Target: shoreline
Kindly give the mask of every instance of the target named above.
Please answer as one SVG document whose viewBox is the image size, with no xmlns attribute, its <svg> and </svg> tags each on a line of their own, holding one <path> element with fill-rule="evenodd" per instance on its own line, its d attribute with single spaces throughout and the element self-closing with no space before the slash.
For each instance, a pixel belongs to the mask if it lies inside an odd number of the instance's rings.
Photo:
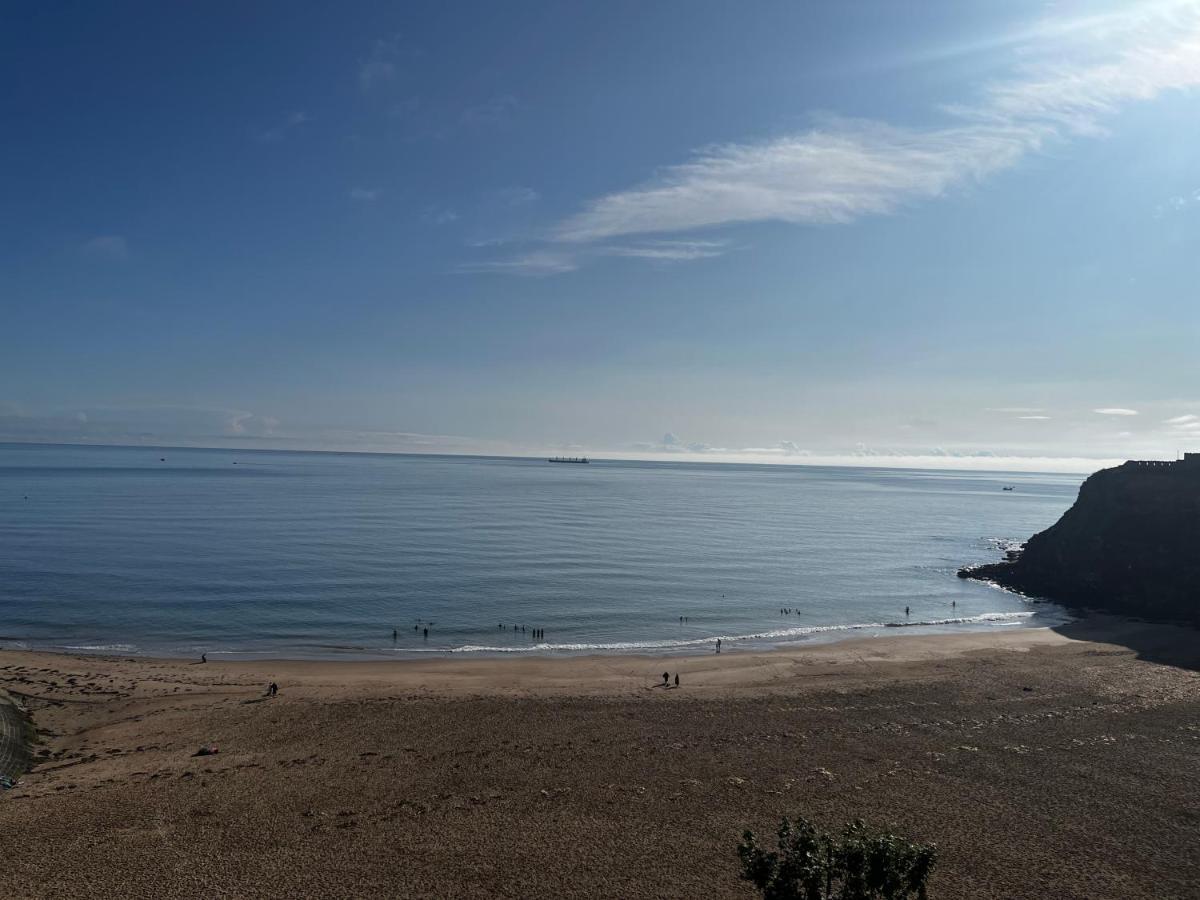
<svg viewBox="0 0 1200 900">
<path fill-rule="evenodd" d="M 835 665 L 854 660 L 894 663 L 912 662 L 993 650 L 1026 651 L 1039 647 L 1060 645 L 1075 640 L 1055 632 L 1060 626 L 1034 626 L 1006 623 L 988 628 L 918 634 L 886 633 L 866 635 L 840 634 L 836 637 L 764 647 L 749 647 L 691 652 L 546 652 L 475 654 L 429 651 L 427 656 L 367 657 L 265 657 L 231 656 L 213 651 L 206 664 L 193 657 L 147 656 L 107 652 L 68 652 L 46 649 L 0 649 L 0 661 L 30 663 L 41 660 L 48 664 L 103 663 L 134 667 L 176 667 L 201 673 L 284 673 L 298 679 L 349 677 L 391 678 L 398 685 L 439 675 L 458 681 L 485 680 L 493 684 L 520 684 L 525 690 L 537 690 L 536 678 L 552 678 L 554 684 L 576 683 L 584 689 L 598 677 L 607 682 L 607 673 L 657 670 L 658 666 L 697 672 L 723 673 L 723 683 L 736 682 L 746 673 L 773 667 L 822 664 Z M 1114 620 L 1105 627 L 1118 630 L 1129 624 Z"/>
<path fill-rule="evenodd" d="M 784 627 L 747 634 L 715 634 L 701 638 L 618 641 L 604 643 L 562 642 L 509 647 L 470 643 L 447 648 L 378 647 L 326 645 L 309 655 L 290 655 L 288 650 L 262 649 L 206 649 L 198 644 L 194 655 L 160 654 L 153 650 L 141 653 L 134 644 L 20 646 L 26 642 L 10 638 L 8 645 L 0 644 L 0 653 L 47 653 L 68 656 L 178 662 L 194 661 L 199 654 L 206 653 L 212 662 L 292 662 L 421 662 L 436 659 L 570 659 L 600 657 L 626 658 L 635 656 L 685 659 L 713 655 L 715 640 L 722 640 L 722 653 L 763 653 L 796 650 L 853 640 L 901 637 L 932 637 L 1060 627 L 1079 616 L 1045 600 L 1027 600 L 1040 608 L 921 620 Z M 920 629 L 914 634 L 907 633 L 909 629 Z M 1050 619 L 1046 625 L 1038 619 Z"/>
</svg>

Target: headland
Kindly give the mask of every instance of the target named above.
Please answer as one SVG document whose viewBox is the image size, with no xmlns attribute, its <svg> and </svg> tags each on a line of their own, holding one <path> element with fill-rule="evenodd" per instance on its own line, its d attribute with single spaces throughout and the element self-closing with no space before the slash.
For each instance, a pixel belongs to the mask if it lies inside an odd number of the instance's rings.
<svg viewBox="0 0 1200 900">
<path fill-rule="evenodd" d="M 1071 608 L 1093 609 L 1166 621 L 1182 621 L 1200 625 L 1200 453 L 1188 453 L 1180 461 L 1133 461 L 1094 473 L 1081 485 L 1076 503 L 1053 526 L 1035 535 L 1008 561 L 962 569 L 959 576 L 987 580 L 1030 596 L 1046 597 Z"/>
</svg>

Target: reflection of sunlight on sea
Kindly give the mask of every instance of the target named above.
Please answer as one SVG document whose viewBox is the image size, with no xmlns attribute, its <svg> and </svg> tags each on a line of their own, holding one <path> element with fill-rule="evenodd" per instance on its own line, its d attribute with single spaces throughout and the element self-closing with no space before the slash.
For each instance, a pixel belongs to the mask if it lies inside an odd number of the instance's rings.
<svg viewBox="0 0 1200 900">
<path fill-rule="evenodd" d="M 1001 627 L 1032 621 L 1025 599 L 953 576 L 959 565 L 994 560 L 1002 548 L 1050 525 L 1073 500 L 1080 477 L 747 466 L 596 462 L 589 466 L 551 466 L 532 460 L 108 448 L 9 447 L 0 445 L 0 493 L 30 496 L 22 504 L 0 504 L 0 644 L 71 648 L 78 652 L 324 656 L 449 653 L 700 652 L 719 636 L 733 649 L 880 631 L 900 624 L 926 630 Z M 532 640 L 535 626 L 546 631 L 545 641 Z M 1054 608 L 1040 605 L 1037 622 Z"/>
</svg>

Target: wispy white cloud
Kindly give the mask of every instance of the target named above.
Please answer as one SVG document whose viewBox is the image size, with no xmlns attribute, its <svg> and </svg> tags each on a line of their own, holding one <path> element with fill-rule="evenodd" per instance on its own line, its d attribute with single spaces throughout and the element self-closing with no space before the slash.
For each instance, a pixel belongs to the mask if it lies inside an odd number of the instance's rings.
<svg viewBox="0 0 1200 900">
<path fill-rule="evenodd" d="M 635 258 L 665 264 L 677 263 L 721 256 L 729 245 L 726 241 L 713 241 L 655 240 L 616 245 L 568 246 L 558 245 L 526 252 L 502 259 L 468 264 L 458 267 L 461 272 L 486 272 L 521 275 L 534 274 L 540 275 L 559 274 L 576 270 L 582 265 L 599 257 L 614 257 Z M 501 240 L 472 242 L 475 247 L 501 246 L 508 242 Z"/>
<path fill-rule="evenodd" d="M 354 187 L 349 192 L 349 196 L 352 200 L 364 202 L 372 202 L 376 200 L 380 197 L 382 192 L 377 189 L 371 189 L 359 187 Z"/>
<path fill-rule="evenodd" d="M 1128 408 L 1112 407 L 1106 407 L 1104 408 L 1097 408 L 1093 410 L 1094 413 L 1109 416 L 1121 416 L 1126 417 L 1139 415 L 1138 410 Z"/>
<path fill-rule="evenodd" d="M 689 160 L 666 168 L 645 184 L 605 195 L 543 232 L 543 242 L 559 260 L 572 259 L 556 271 L 572 271 L 586 260 L 606 256 L 678 261 L 718 255 L 720 243 L 667 246 L 667 241 L 628 243 L 632 236 L 682 233 L 698 229 L 770 221 L 817 225 L 847 224 L 865 216 L 892 214 L 915 202 L 946 196 L 1014 166 L 1030 155 L 1075 136 L 1102 136 L 1105 119 L 1129 104 L 1200 85 L 1200 1 L 1159 0 L 1100 15 L 1040 20 L 996 46 L 1012 46 L 1021 64 L 1012 77 L 980 85 L 975 103 L 942 107 L 947 123 L 936 127 L 905 127 L 879 121 L 827 117 L 805 132 L 762 141 L 720 145 L 701 149 Z M 461 121 L 486 121 L 510 114 L 516 103 L 506 96 L 465 112 Z M 524 274 L 528 251 L 505 261 L 478 264 L 474 269 Z M 1043 410 L 996 410 L 1037 414 Z"/>
<path fill-rule="evenodd" d="M 84 255 L 90 259 L 114 262 L 126 261 L 129 256 L 129 248 L 127 239 L 119 235 L 103 235 L 94 237 L 86 241 L 81 248 Z"/>
<path fill-rule="evenodd" d="M 1022 415 L 1016 417 L 1020 420 L 1035 421 L 1046 421 L 1051 420 L 1051 417 L 1046 415 Z"/>
<path fill-rule="evenodd" d="M 603 196 L 553 228 L 552 239 L 581 244 L 635 234 L 680 232 L 705 227 L 765 221 L 817 224 L 843 224 L 864 216 L 889 214 L 914 201 L 939 197 L 1011 167 L 1049 143 L 1072 136 L 1102 134 L 1103 120 L 1128 103 L 1149 100 L 1170 90 L 1195 88 L 1200 82 L 1200 4 L 1189 2 L 1156 7 L 1149 13 L 1135 7 L 1124 17 L 1123 37 L 1115 37 L 1115 23 L 1107 18 L 1083 61 L 1027 65 L 1017 77 L 984 86 L 975 105 L 946 108 L 954 121 L 943 127 L 913 128 L 872 121 L 830 119 L 804 133 L 756 143 L 731 144 L 704 149 L 689 161 L 669 167 L 648 184 Z"/>
<path fill-rule="evenodd" d="M 1189 437 L 1196 436 L 1200 436 L 1200 415 L 1192 414 L 1181 414 L 1165 420 L 1164 423 L 1168 426 L 1171 433 L 1177 435 L 1185 435 Z"/>
<path fill-rule="evenodd" d="M 575 254 L 558 252 L 551 250 L 534 250 L 510 258 L 460 264 L 456 270 L 462 273 L 480 273 L 503 274 L 539 277 L 564 273 L 576 270 L 579 266 Z"/>
<path fill-rule="evenodd" d="M 670 262 L 687 261 L 698 259 L 716 257 L 722 255 L 728 242 L 723 241 L 684 241 L 662 240 L 630 245 L 603 247 L 599 252 L 604 255 L 630 257 Z"/>
</svg>

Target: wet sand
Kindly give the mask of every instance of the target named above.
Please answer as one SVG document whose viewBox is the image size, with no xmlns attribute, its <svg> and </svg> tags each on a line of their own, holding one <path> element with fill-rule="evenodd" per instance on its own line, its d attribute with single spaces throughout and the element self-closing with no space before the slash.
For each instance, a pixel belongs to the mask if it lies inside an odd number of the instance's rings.
<svg viewBox="0 0 1200 900">
<path fill-rule="evenodd" d="M 0 684 L 30 709 L 41 734 L 36 767 L 18 789 L 0 794 L 3 895 L 14 897 L 427 897 L 752 897 L 737 877 L 736 843 L 744 826 L 770 832 L 780 816 L 803 814 L 831 826 L 859 816 L 941 846 L 931 896 L 998 898 L 1190 897 L 1200 884 L 1200 642 L 1193 630 L 1094 619 L 1057 629 L 1016 629 L 956 635 L 883 637 L 784 650 L 659 659 L 643 657 L 396 662 L 192 662 L 0 652 Z M 659 687 L 663 670 L 681 676 L 681 687 Z M 207 742 L 220 748 L 216 756 L 191 755 Z M 270 680 L 281 686 L 277 698 L 263 697 Z"/>
</svg>

